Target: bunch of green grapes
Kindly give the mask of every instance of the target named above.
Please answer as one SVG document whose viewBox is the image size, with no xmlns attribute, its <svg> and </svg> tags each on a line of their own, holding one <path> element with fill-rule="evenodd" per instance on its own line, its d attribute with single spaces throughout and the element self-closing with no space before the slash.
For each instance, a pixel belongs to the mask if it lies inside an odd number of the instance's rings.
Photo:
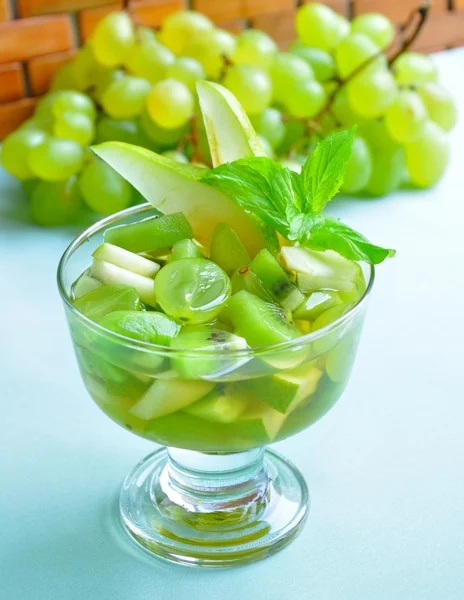
<svg viewBox="0 0 464 600">
<path fill-rule="evenodd" d="M 98 214 L 110 214 L 143 200 L 130 184 L 88 150 L 92 144 L 113 141 L 131 143 L 165 155 L 168 159 L 211 166 L 211 159 L 194 87 L 200 79 L 216 80 L 228 88 L 243 105 L 261 140 L 265 153 L 298 171 L 318 139 L 335 130 L 358 124 L 357 134 L 342 190 L 347 194 L 387 195 L 406 182 L 426 188 L 440 179 L 448 160 L 447 132 L 453 127 L 457 115 L 450 94 L 437 82 L 437 71 L 430 57 L 405 51 L 390 66 L 384 54 L 396 34 L 391 21 L 379 14 L 363 14 L 350 22 L 323 4 L 311 3 L 301 6 L 296 15 L 297 40 L 282 52 L 265 32 L 249 28 L 237 36 L 216 27 L 206 16 L 190 10 L 169 14 L 158 31 L 134 25 L 126 12 L 113 12 L 99 22 L 91 38 L 55 76 L 48 94 L 40 101 L 32 118 L 4 140 L 0 158 L 5 169 L 22 181 L 31 201 L 31 217 L 41 225 L 58 225 L 74 221 L 86 209 Z"/>
</svg>

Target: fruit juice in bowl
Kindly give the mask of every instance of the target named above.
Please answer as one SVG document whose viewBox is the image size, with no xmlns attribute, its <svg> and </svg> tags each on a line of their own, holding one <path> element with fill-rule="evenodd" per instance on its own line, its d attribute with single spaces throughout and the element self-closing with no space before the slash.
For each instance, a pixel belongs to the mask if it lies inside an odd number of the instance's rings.
<svg viewBox="0 0 464 600">
<path fill-rule="evenodd" d="M 263 558 L 287 544 L 299 532 L 308 511 L 307 488 L 297 468 L 266 446 L 307 428 L 329 410 L 343 392 L 353 364 L 374 272 L 372 265 L 392 254 L 343 224 L 322 214 L 322 207 L 340 186 L 344 161 L 348 158 L 354 132 L 341 132 L 319 146 L 300 177 L 260 154 L 254 131 L 234 99 L 217 84 L 199 85 L 200 102 L 217 167 L 211 171 L 180 166 L 168 159 L 130 145 L 109 143 L 95 148 L 95 152 L 131 182 L 151 203 L 123 211 L 96 224 L 73 242 L 64 255 L 59 268 L 59 282 L 79 366 L 87 390 L 103 412 L 128 431 L 166 447 L 145 458 L 127 477 L 120 496 L 121 521 L 132 538 L 152 554 L 185 564 L 211 566 L 237 565 Z M 236 127 L 224 145 L 216 123 L 229 116 Z M 329 165 L 334 181 L 320 180 L 323 164 Z"/>
</svg>

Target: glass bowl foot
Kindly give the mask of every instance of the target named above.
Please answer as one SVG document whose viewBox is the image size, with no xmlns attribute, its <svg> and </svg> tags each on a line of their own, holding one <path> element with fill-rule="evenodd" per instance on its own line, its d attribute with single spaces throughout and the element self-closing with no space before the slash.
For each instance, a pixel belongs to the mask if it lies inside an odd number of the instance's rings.
<svg viewBox="0 0 464 600">
<path fill-rule="evenodd" d="M 191 566 L 226 567 L 245 564 L 265 558 L 286 546 L 300 531 L 307 515 L 309 506 L 307 486 L 301 474 L 288 460 L 271 450 L 256 449 L 241 453 L 217 454 L 162 448 L 144 458 L 126 477 L 120 496 L 120 511 L 124 527 L 134 541 L 150 554 L 178 563 Z"/>
</svg>

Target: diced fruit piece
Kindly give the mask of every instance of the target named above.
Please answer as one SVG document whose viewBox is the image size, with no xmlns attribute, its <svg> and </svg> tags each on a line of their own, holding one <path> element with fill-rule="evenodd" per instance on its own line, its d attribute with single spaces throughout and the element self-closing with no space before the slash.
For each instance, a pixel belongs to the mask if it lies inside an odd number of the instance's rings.
<svg viewBox="0 0 464 600">
<path fill-rule="evenodd" d="M 159 266 L 156 262 L 152 261 L 120 247 L 109 243 L 104 243 L 97 248 L 93 254 L 94 259 L 105 261 L 143 276 L 153 278 L 159 270 Z"/>
<path fill-rule="evenodd" d="M 191 405 L 186 410 L 187 413 L 192 415 L 212 422 L 229 423 L 236 421 L 245 409 L 251 397 L 245 393 L 241 393 L 232 385 L 222 385 L 220 384 L 203 398 Z"/>
<path fill-rule="evenodd" d="M 108 314 L 98 322 L 100 325 L 120 335 L 141 341 L 163 346 L 167 346 L 173 340 L 180 330 L 180 325 L 161 312 L 149 311 L 127 311 L 119 310 L 119 311 Z"/>
<path fill-rule="evenodd" d="M 210 251 L 210 259 L 223 268 L 226 273 L 230 274 L 236 270 L 246 265 L 250 262 L 250 258 L 244 246 L 235 231 L 228 225 L 224 223 L 219 223 L 215 228 L 212 235 Z"/>
<path fill-rule="evenodd" d="M 205 323 L 214 319 L 219 313 L 230 296 L 231 288 L 230 280 L 226 273 L 216 264 L 204 258 L 180 259 L 169 263 L 162 268 L 155 279 L 155 291 L 157 299 L 164 312 L 173 317 L 192 324 Z"/>
<path fill-rule="evenodd" d="M 331 380 L 337 383 L 342 382 L 347 380 L 352 368 L 356 354 L 354 343 L 352 336 L 349 334 L 328 353 L 325 367 L 327 374 Z"/>
<path fill-rule="evenodd" d="M 280 265 L 267 249 L 263 249 L 256 256 L 250 264 L 251 269 L 258 277 L 266 288 L 270 292 L 277 302 L 289 310 L 293 310 L 299 306 L 304 300 L 304 296 L 293 283 Z"/>
<path fill-rule="evenodd" d="M 180 164 L 142 148 L 122 143 L 110 142 L 92 148 L 96 153 L 126 179 L 156 208 L 162 212 L 182 212 L 191 224 L 196 238 L 203 246 L 209 247 L 212 233 L 218 222 L 229 224 L 237 233 L 251 256 L 255 256 L 258 251 L 275 243 L 275 234 L 262 227 L 260 222 L 243 211 L 234 201 L 211 186 L 198 181 L 204 174 L 204 169 Z M 113 240 L 105 239 L 106 242 L 117 243 Z"/>
<path fill-rule="evenodd" d="M 338 294 L 334 292 L 328 292 L 323 291 L 319 292 L 312 292 L 298 308 L 293 313 L 295 318 L 313 320 L 330 307 L 341 303 L 341 300 Z"/>
<path fill-rule="evenodd" d="M 186 355 L 178 354 L 172 356 L 172 362 L 173 366 L 181 376 L 187 379 L 209 378 L 222 376 L 238 368 L 248 360 L 246 356 L 227 356 L 228 352 L 240 350 L 244 350 L 248 347 L 245 339 L 227 331 L 203 326 L 196 327 L 185 327 L 171 343 L 171 347 L 177 350 L 186 350 Z"/>
<path fill-rule="evenodd" d="M 178 260 L 188 258 L 203 258 L 203 255 L 199 247 L 190 239 L 185 239 L 177 242 L 173 245 L 172 249 L 171 260 Z"/>
<path fill-rule="evenodd" d="M 102 403 L 97 401 L 97 403 L 103 412 L 119 425 L 132 432 L 139 435 L 144 436 L 147 422 L 129 413 L 126 408 L 108 403 Z"/>
<path fill-rule="evenodd" d="M 134 288 L 124 285 L 102 285 L 73 301 L 74 305 L 77 309 L 90 319 L 96 321 L 100 320 L 108 314 L 114 311 L 129 310 L 137 311 L 140 305 L 139 295 Z"/>
<path fill-rule="evenodd" d="M 94 259 L 93 263 L 90 269 L 90 275 L 96 279 L 108 285 L 112 285 L 116 284 L 123 285 L 135 288 L 141 300 L 150 306 L 155 307 L 157 305 L 154 288 L 154 283 L 153 279 L 137 274 L 112 264 L 108 262 Z"/>
<path fill-rule="evenodd" d="M 346 259 L 334 251 L 328 250 L 321 252 L 299 247 L 284 246 L 281 251 L 281 259 L 287 269 L 296 272 L 298 287 L 304 292 L 319 290 L 351 291 L 355 286 L 355 281 L 362 276 L 361 268 L 358 263 Z"/>
<path fill-rule="evenodd" d="M 302 335 L 307 335 L 311 330 L 311 325 L 310 321 L 303 319 L 294 319 L 294 323 L 295 325 Z"/>
<path fill-rule="evenodd" d="M 319 315 L 313 323 L 312 328 L 313 332 L 329 325 L 346 314 L 354 305 L 343 303 L 331 307 Z M 313 341 L 313 348 L 315 352 L 321 354 L 333 348 L 338 341 L 345 333 L 345 329 L 339 329 L 329 332 L 323 336 Z"/>
<path fill-rule="evenodd" d="M 143 420 L 151 420 L 180 410 L 197 401 L 211 391 L 215 384 L 204 381 L 182 381 L 178 379 L 157 379 L 144 395 L 130 411 L 131 414 Z"/>
<path fill-rule="evenodd" d="M 273 299 L 254 272 L 252 271 L 250 267 L 244 266 L 233 274 L 231 279 L 232 289 L 234 294 L 242 290 L 249 292 L 268 302 L 273 302 Z"/>
<path fill-rule="evenodd" d="M 236 423 L 238 429 L 239 425 L 244 431 L 247 437 L 251 437 L 255 439 L 259 442 L 273 441 L 277 436 L 287 416 L 275 410 L 265 403 L 256 400 L 249 408 L 247 408 Z"/>
<path fill-rule="evenodd" d="M 184 239 L 193 237 L 193 232 L 191 227 L 185 216 L 181 213 L 175 213 L 156 217 L 152 217 L 133 223 L 114 227 L 107 230 L 104 235 L 105 242 L 115 245 L 135 253 L 144 252 L 151 252 L 162 249 L 169 248 L 176 242 Z"/>
<path fill-rule="evenodd" d="M 301 373 L 301 367 L 297 374 L 289 372 L 285 372 L 270 376 L 250 380 L 245 384 L 249 390 L 274 409 L 283 414 L 288 414 L 291 412 L 305 400 L 316 391 L 319 380 L 322 375 L 322 371 L 313 366 Z"/>
<path fill-rule="evenodd" d="M 233 94 L 222 86 L 211 82 L 202 81 L 197 83 L 197 91 L 208 138 L 214 168 L 224 163 L 251 156 L 264 156 L 263 149 L 250 121 L 243 108 Z"/>
<path fill-rule="evenodd" d="M 95 279 L 85 273 L 80 276 L 72 286 L 72 296 L 74 300 L 76 300 L 81 297 L 90 292 L 102 286 L 102 282 Z"/>
</svg>

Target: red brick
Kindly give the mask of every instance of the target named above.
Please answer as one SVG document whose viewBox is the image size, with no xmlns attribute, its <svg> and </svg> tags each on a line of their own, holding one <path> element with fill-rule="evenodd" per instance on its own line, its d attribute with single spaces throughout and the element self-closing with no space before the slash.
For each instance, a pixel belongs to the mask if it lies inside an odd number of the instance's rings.
<svg viewBox="0 0 464 600">
<path fill-rule="evenodd" d="M 388 1 L 382 0 L 354 0 L 353 5 L 353 11 L 354 15 L 370 12 L 378 12 L 383 14 L 396 23 L 402 23 L 407 19 L 411 12 L 419 6 L 421 0 L 392 0 Z M 447 11 L 447 0 L 433 0 L 431 7 L 431 13 L 438 13 Z"/>
<path fill-rule="evenodd" d="M 22 17 L 28 17 L 46 14 L 68 12 L 80 10 L 89 7 L 101 6 L 102 5 L 109 4 L 114 0 L 16 0 L 17 2 L 19 15 Z"/>
<path fill-rule="evenodd" d="M 32 115 L 36 103 L 39 98 L 27 98 L 14 102 L 0 104 L 0 140 L 2 139 L 12 132 L 25 120 Z"/>
<path fill-rule="evenodd" d="M 33 95 L 39 95 L 45 93 L 48 89 L 51 81 L 59 68 L 70 60 L 75 53 L 75 50 L 70 50 L 65 52 L 52 54 L 31 59 L 28 63 L 28 71 L 31 88 Z"/>
<path fill-rule="evenodd" d="M 237 19 L 249 18 L 261 15 L 278 12 L 291 9 L 295 7 L 295 0 L 229 0 L 225 1 L 217 0 L 193 0 L 192 4 L 192 8 L 207 15 L 215 22 L 230 21 Z"/>
<path fill-rule="evenodd" d="M 0 102 L 9 102 L 23 97 L 25 92 L 24 77 L 22 67 L 20 63 L 17 62 L 11 63 L 0 66 Z"/>
<path fill-rule="evenodd" d="M 295 10 L 287 11 L 262 15 L 251 19 L 252 27 L 263 30 L 271 36 L 281 47 L 285 47 L 290 42 L 294 40 L 296 36 L 294 23 L 295 17 Z"/>
<path fill-rule="evenodd" d="M 5 21 L 11 18 L 11 12 L 9 0 L 0 0 L 0 22 Z"/>
</svg>

